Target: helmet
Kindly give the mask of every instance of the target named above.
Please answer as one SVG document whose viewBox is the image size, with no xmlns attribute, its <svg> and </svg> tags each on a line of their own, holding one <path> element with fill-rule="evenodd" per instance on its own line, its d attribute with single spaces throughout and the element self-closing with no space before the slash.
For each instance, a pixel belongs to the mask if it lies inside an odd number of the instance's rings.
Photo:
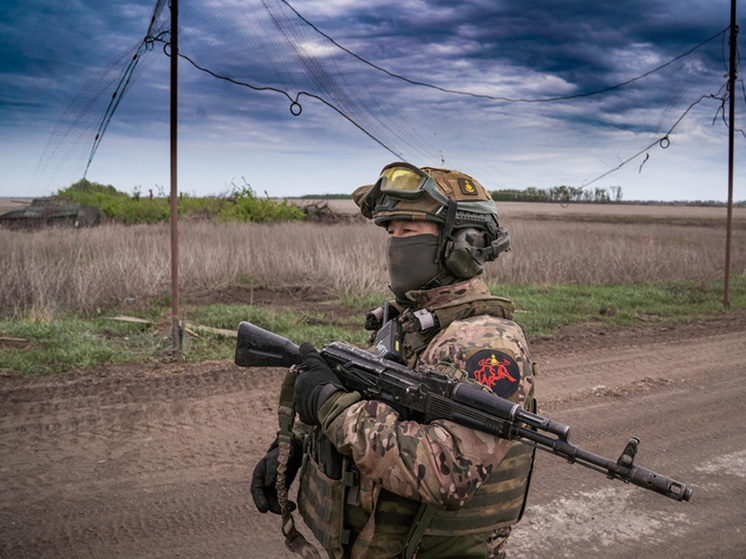
<svg viewBox="0 0 746 559">
<path fill-rule="evenodd" d="M 365 217 L 384 227 L 392 220 L 422 220 L 434 222 L 440 225 L 439 261 L 445 268 L 445 272 L 458 279 L 466 279 L 482 273 L 484 262 L 496 259 L 500 252 L 509 250 L 510 240 L 506 229 L 499 226 L 496 206 L 488 191 L 473 178 L 459 171 L 427 167 L 419 168 L 407 163 L 395 162 L 384 167 L 376 183 L 358 188 L 353 194 L 353 198 Z"/>
</svg>

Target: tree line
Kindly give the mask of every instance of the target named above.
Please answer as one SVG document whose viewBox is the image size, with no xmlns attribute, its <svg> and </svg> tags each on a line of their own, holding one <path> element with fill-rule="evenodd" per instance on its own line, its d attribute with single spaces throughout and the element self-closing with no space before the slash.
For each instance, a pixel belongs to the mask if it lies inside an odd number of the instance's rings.
<svg viewBox="0 0 746 559">
<path fill-rule="evenodd" d="M 611 186 L 607 188 L 597 187 L 592 189 L 588 188 L 564 186 L 545 188 L 529 187 L 523 190 L 513 189 L 507 189 L 491 191 L 492 198 L 496 201 L 544 202 L 577 203 L 618 203 L 622 201 L 623 193 L 621 186 Z"/>
</svg>

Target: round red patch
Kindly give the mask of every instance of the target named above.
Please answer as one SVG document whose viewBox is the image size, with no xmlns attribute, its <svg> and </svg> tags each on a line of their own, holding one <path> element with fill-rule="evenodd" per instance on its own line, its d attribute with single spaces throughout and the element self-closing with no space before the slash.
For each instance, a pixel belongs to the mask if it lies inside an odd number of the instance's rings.
<svg viewBox="0 0 746 559">
<path fill-rule="evenodd" d="M 481 350 L 470 357 L 465 365 L 469 378 L 489 387 L 493 392 L 504 398 L 511 396 L 518 388 L 520 380 L 520 369 L 514 359 L 505 353 L 495 350 Z"/>
</svg>

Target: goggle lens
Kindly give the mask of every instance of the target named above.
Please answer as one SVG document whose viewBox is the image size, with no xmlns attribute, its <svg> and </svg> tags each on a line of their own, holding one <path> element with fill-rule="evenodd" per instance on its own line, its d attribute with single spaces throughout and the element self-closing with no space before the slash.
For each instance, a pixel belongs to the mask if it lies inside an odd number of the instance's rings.
<svg viewBox="0 0 746 559">
<path fill-rule="evenodd" d="M 380 178 L 381 179 L 380 191 L 384 193 L 404 195 L 412 196 L 420 193 L 427 176 L 410 168 L 402 166 L 392 166 L 384 169 L 381 173 Z"/>
</svg>

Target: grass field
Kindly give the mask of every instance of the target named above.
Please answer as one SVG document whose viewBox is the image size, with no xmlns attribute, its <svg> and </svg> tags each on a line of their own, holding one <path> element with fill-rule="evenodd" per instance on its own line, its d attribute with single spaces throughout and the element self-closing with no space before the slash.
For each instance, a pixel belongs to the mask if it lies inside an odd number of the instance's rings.
<svg viewBox="0 0 746 559">
<path fill-rule="evenodd" d="M 716 219 L 722 208 L 607 206 L 581 206 L 564 209 L 558 205 L 502 204 L 502 223 L 509 227 L 514 249 L 488 265 L 484 276 L 491 285 L 541 284 L 628 284 L 685 280 L 709 283 L 723 277 L 725 253 L 724 221 Z M 386 296 L 385 232 L 369 223 L 326 225 L 307 223 L 265 224 L 219 224 L 191 220 L 180 225 L 180 272 L 182 292 L 186 295 L 239 285 L 271 289 L 323 293 L 328 299 L 379 297 Z M 164 224 L 128 226 L 112 224 L 90 229 L 47 229 L 30 232 L 0 231 L 0 249 L 5 273 L 0 277 L 0 303 L 5 315 L 22 316 L 31 312 L 54 315 L 59 309 L 89 313 L 123 304 L 145 307 L 170 295 L 170 229 Z M 741 277 L 746 269 L 746 209 L 738 208 L 732 246 L 732 274 Z"/>
<path fill-rule="evenodd" d="M 562 208 L 558 205 L 501 203 L 501 221 L 510 231 L 514 249 L 487 266 L 484 276 L 494 293 L 514 298 L 520 310 L 519 316 L 531 335 L 550 335 L 563 325 L 598 320 L 628 326 L 640 321 L 689 320 L 722 313 L 725 248 L 724 208 L 704 207 L 581 205 Z M 0 253 L 4 272 L 0 277 L 0 339 L 16 337 L 33 341 L 26 345 L 0 345 L 0 369 L 49 372 L 120 360 L 142 359 L 168 349 L 168 316 L 171 302 L 170 261 L 170 231 L 166 224 L 129 226 L 110 224 L 90 229 L 46 229 L 29 232 L 0 230 Z M 369 223 L 324 225 L 298 222 L 281 224 L 219 224 L 195 220 L 180 223 L 180 280 L 182 316 L 208 326 L 231 329 L 245 317 L 290 337 L 301 336 L 318 344 L 340 338 L 359 344 L 366 337 L 359 324 L 363 312 L 388 297 L 384 230 Z M 733 308 L 746 308 L 746 208 L 736 208 L 732 243 L 731 300 Z M 230 357 L 231 343 L 219 343 L 209 336 L 191 340 L 190 359 Z M 148 319 L 150 326 L 118 325 L 104 319 L 121 313 Z M 350 201 L 332 201 L 343 208 Z"/>
</svg>

